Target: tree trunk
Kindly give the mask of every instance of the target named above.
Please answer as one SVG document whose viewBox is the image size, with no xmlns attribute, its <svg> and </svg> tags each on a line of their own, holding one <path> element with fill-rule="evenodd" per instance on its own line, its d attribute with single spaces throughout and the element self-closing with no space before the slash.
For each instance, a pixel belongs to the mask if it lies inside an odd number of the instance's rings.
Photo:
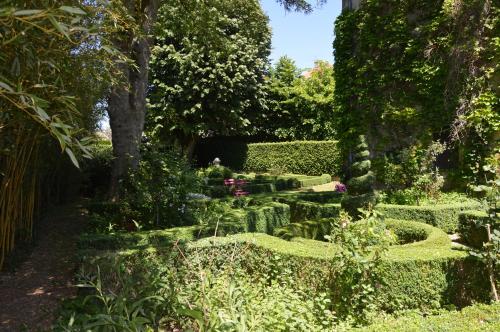
<svg viewBox="0 0 500 332">
<path fill-rule="evenodd" d="M 190 163 L 194 162 L 193 161 L 195 149 L 197 144 L 199 140 L 199 137 L 197 136 L 193 136 L 188 139 L 187 144 L 183 147 L 184 153 Z"/>
<path fill-rule="evenodd" d="M 137 169 L 140 159 L 140 145 L 144 124 L 146 108 L 146 97 L 148 82 L 148 66 L 150 58 L 150 41 L 148 37 L 157 13 L 157 1 L 153 0 L 136 3 L 136 0 L 127 0 L 125 3 L 131 14 L 139 21 L 143 36 L 134 36 L 131 31 L 127 37 L 114 41 L 117 49 L 134 61 L 136 68 L 125 64 L 120 64 L 118 68 L 122 76 L 123 84 L 112 87 L 111 93 L 108 102 L 108 113 L 112 132 L 113 152 L 114 157 L 109 195 L 112 200 L 119 200 L 121 182 L 129 170 Z"/>
</svg>

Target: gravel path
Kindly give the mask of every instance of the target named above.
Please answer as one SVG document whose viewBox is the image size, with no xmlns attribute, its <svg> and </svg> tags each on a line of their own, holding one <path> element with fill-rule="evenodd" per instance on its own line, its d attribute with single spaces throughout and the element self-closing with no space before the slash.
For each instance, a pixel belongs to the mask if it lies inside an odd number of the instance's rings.
<svg viewBox="0 0 500 332">
<path fill-rule="evenodd" d="M 27 259 L 19 265 L 14 272 L 0 272 L 0 331 L 45 331 L 50 329 L 58 309 L 61 299 L 76 296 L 76 288 L 73 283 L 75 271 L 77 266 L 76 255 L 76 240 L 83 228 L 85 219 L 82 208 L 78 205 L 68 205 L 53 209 L 41 222 L 38 228 L 38 238 L 35 246 Z"/>
</svg>

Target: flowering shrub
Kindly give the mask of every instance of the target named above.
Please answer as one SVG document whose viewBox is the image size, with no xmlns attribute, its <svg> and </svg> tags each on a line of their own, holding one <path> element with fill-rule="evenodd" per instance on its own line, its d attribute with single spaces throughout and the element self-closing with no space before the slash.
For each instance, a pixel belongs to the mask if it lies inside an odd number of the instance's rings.
<svg viewBox="0 0 500 332">
<path fill-rule="evenodd" d="M 237 197 L 246 196 L 250 193 L 245 191 L 244 192 L 243 188 L 247 183 L 247 181 L 243 179 L 237 179 L 237 180 L 230 178 L 232 179 L 226 179 L 224 180 L 224 184 L 225 186 L 229 186 L 231 191 L 233 192 L 233 195 Z"/>
<path fill-rule="evenodd" d="M 346 185 L 342 183 L 337 183 L 335 186 L 335 187 L 334 191 L 336 192 L 345 193 L 347 190 Z"/>
</svg>

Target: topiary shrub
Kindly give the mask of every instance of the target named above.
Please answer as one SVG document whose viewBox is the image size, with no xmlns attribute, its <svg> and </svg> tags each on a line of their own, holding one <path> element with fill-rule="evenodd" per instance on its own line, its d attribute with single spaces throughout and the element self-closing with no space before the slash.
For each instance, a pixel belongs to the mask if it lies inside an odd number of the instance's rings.
<svg viewBox="0 0 500 332">
<path fill-rule="evenodd" d="M 222 166 L 210 166 L 205 170 L 204 174 L 207 178 L 212 179 L 225 179 L 232 178 L 234 174 L 232 170 L 226 167 Z"/>
<path fill-rule="evenodd" d="M 487 223 L 489 218 L 488 214 L 483 211 L 475 211 L 471 210 L 469 211 L 465 211 L 459 215 L 458 231 L 463 241 L 467 244 L 473 247 L 478 249 L 482 248 L 484 243 L 488 241 L 488 236 L 487 229 L 483 225 Z"/>
<path fill-rule="evenodd" d="M 352 167 L 352 173 L 353 177 L 347 182 L 347 187 L 348 193 L 341 202 L 341 206 L 345 210 L 355 219 L 359 219 L 360 214 L 359 211 L 360 208 L 367 208 L 371 205 L 374 206 L 376 202 L 376 196 L 373 188 L 375 180 L 375 176 L 371 169 L 371 162 L 369 159 L 369 152 L 365 137 L 361 135 L 355 151 L 355 161 Z"/>
</svg>

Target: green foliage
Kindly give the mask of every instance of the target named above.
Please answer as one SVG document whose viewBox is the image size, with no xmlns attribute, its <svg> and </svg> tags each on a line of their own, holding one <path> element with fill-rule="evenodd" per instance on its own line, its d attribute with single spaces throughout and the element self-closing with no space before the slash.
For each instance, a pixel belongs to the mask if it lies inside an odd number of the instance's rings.
<svg viewBox="0 0 500 332">
<path fill-rule="evenodd" d="M 78 175 L 66 161 L 78 167 L 81 157 L 91 157 L 89 132 L 96 129 L 97 119 L 103 110 L 95 106 L 99 102 L 114 77 L 115 60 L 123 60 L 123 56 L 116 54 L 105 33 L 107 20 L 106 7 L 98 3 L 88 4 L 71 0 L 42 1 L 38 0 L 14 1 L 2 1 L 0 8 L 0 133 L 0 211 L 0 269 L 7 253 L 14 249 L 15 242 L 32 240 L 34 220 L 48 202 L 72 198 L 72 194 L 78 192 Z M 121 26 L 121 22 L 115 22 L 115 26 Z M 118 55 L 112 60 L 110 54 Z"/>
<path fill-rule="evenodd" d="M 263 12 L 258 1 L 245 1 L 211 0 L 207 2 L 176 0 L 165 1 L 160 8 L 156 30 L 156 43 L 152 50 L 151 68 L 152 86 L 150 97 L 149 128 L 163 140 L 176 137 L 183 147 L 188 147 L 198 137 L 239 133 L 250 124 L 252 114 L 263 108 L 264 95 L 263 86 L 271 35 L 267 17 Z"/>
<path fill-rule="evenodd" d="M 340 174 L 343 164 L 343 160 L 336 141 L 300 141 L 276 143 L 236 143 L 227 139 L 218 139 L 216 140 L 209 140 L 200 142 L 197 151 L 197 158 L 199 163 L 203 165 L 213 160 L 213 158 L 218 157 L 222 160 L 223 164 L 235 170 L 243 170 L 249 172 L 263 172 L 275 170 L 280 174 L 287 173 L 309 175 L 320 175 L 324 174 L 335 175 Z"/>
<path fill-rule="evenodd" d="M 397 238 L 397 244 L 404 244 L 422 241 L 426 240 L 430 234 L 430 229 L 420 226 L 422 225 L 417 223 L 411 222 L 406 222 L 403 220 L 399 220 L 389 219 L 385 221 L 386 227 L 392 231 Z"/>
<path fill-rule="evenodd" d="M 367 0 L 355 11 L 346 10 L 337 19 L 335 26 L 335 111 L 336 127 L 345 129 L 338 132 L 342 149 L 348 150 L 358 133 L 367 133 L 369 137 L 376 138 L 374 149 L 382 152 L 398 150 L 413 145 L 419 141 L 428 141 L 430 137 L 450 136 L 455 140 L 465 135 L 473 142 L 494 146 L 492 131 L 498 126 L 498 117 L 491 113 L 498 100 L 498 85 L 496 80 L 498 67 L 498 4 L 487 0 L 458 1 L 408 0 Z"/>
<path fill-rule="evenodd" d="M 420 205 L 421 200 L 431 200 L 438 201 L 441 194 L 441 189 L 444 183 L 444 177 L 440 175 L 439 170 L 435 165 L 437 157 L 443 154 L 446 150 L 446 145 L 439 142 L 432 142 L 425 149 L 417 145 L 402 150 L 392 161 L 387 157 L 378 165 L 378 179 L 386 189 L 385 202 L 389 203 L 404 204 L 415 204 Z"/>
<path fill-rule="evenodd" d="M 244 166 L 244 170 L 249 171 L 262 172 L 278 168 L 283 172 L 288 173 L 310 175 L 316 175 L 327 174 L 334 175 L 340 173 L 342 159 L 337 147 L 337 141 L 296 141 L 294 142 L 272 143 L 260 143 L 248 144 Z"/>
<path fill-rule="evenodd" d="M 488 203 L 488 214 L 487 218 L 477 218 L 474 222 L 476 227 L 486 230 L 486 241 L 477 249 L 471 251 L 471 254 L 480 259 L 486 265 L 489 276 L 491 291 L 491 296 L 492 300 L 498 302 L 500 298 L 498 294 L 496 278 L 500 270 L 500 208 L 499 204 L 500 200 L 500 154 L 496 153 L 494 157 L 485 159 L 486 164 L 482 167 L 485 172 L 485 184 L 473 188 L 477 191 L 484 192 Z"/>
<path fill-rule="evenodd" d="M 243 202 L 244 198 L 240 198 L 231 203 L 217 200 L 205 202 L 192 208 L 190 217 L 192 222 L 196 222 L 196 225 L 159 230 L 142 230 L 129 233 L 119 232 L 120 228 L 108 228 L 98 234 L 89 234 L 82 236 L 79 242 L 79 247 L 83 249 L 100 250 L 108 249 L 143 248 L 150 246 L 166 246 L 176 240 L 194 240 L 199 238 L 249 232 L 273 234 L 274 230 L 284 226 L 290 222 L 290 209 L 288 205 L 276 202 L 260 202 L 249 204 L 253 200 L 248 198 L 248 202 Z M 90 206 L 91 213 L 99 218 L 98 222 L 105 227 L 114 222 L 113 215 L 122 218 L 120 212 L 121 205 L 115 204 L 104 205 Z"/>
<path fill-rule="evenodd" d="M 202 175 L 210 179 L 229 179 L 233 177 L 233 173 L 232 170 L 226 167 L 222 166 L 211 166 L 204 170 Z"/>
<path fill-rule="evenodd" d="M 22 3 L 14 1 L 7 1 L 2 5 L 1 12 L 2 21 L 0 34 L 2 41 L 2 56 L 0 60 L 0 104 L 3 111 L 0 116 L 0 126 L 5 138 L 0 146 L 0 154 L 15 152 L 15 135 L 21 124 L 30 130 L 24 140 L 37 133 L 40 143 L 50 144 L 57 143 L 74 164 L 78 166 L 77 158 L 79 154 L 90 157 L 89 151 L 85 146 L 88 142 L 88 138 L 84 139 L 83 129 L 95 129 L 95 103 L 102 98 L 101 94 L 109 82 L 113 63 L 108 58 L 113 51 L 103 33 L 99 44 L 106 47 L 96 47 L 95 37 L 103 27 L 102 22 L 96 22 L 86 15 L 97 11 L 96 7 L 80 8 L 72 1 L 56 1 L 49 4 L 42 1 L 26 1 Z M 77 70 L 80 75 L 73 75 Z"/>
<path fill-rule="evenodd" d="M 465 203 L 460 203 L 422 206 L 402 205 L 378 204 L 376 208 L 388 218 L 423 222 L 441 229 L 449 233 L 453 233 L 458 229 L 459 221 L 459 216 L 462 211 L 481 208 L 481 203 L 472 201 Z"/>
<path fill-rule="evenodd" d="M 356 329 L 356 331 L 377 332 L 401 332 L 434 331 L 479 332 L 492 332 L 500 330 L 500 304 L 494 304 L 489 305 L 483 304 L 476 304 L 458 311 L 452 310 L 453 311 L 441 310 L 432 315 L 425 315 L 415 312 L 409 312 L 394 316 L 383 315 L 379 317 L 369 326 Z"/>
<path fill-rule="evenodd" d="M 450 241 L 445 233 L 429 225 L 407 221 L 387 221 L 387 227 L 408 240 L 417 242 L 389 247 L 384 257 L 379 261 L 376 255 L 364 257 L 351 254 L 360 251 L 371 253 L 370 246 L 379 243 L 379 236 L 385 237 L 385 229 L 379 220 L 351 223 L 338 222 L 333 235 L 335 244 L 295 238 L 291 243 L 265 234 L 240 234 L 223 238 L 211 237 L 188 245 L 183 255 L 174 254 L 176 270 L 183 284 L 175 292 L 181 295 L 180 304 L 170 316 L 186 327 L 190 324 L 219 324 L 227 315 L 214 315 L 218 308 L 240 322 L 243 314 L 259 318 L 266 310 L 261 311 L 258 305 L 251 311 L 244 303 L 253 303 L 254 294 L 275 317 L 282 317 L 267 307 L 271 297 L 261 298 L 267 294 L 274 294 L 274 285 L 281 285 L 280 291 L 295 299 L 285 286 L 290 284 L 303 301 L 312 301 L 321 307 L 326 305 L 326 298 L 337 310 L 334 317 L 326 312 L 317 311 L 305 321 L 301 317 L 302 324 L 306 324 L 355 312 L 346 309 L 345 304 L 360 312 L 354 319 L 370 318 L 369 309 L 381 308 L 390 311 L 408 309 L 433 310 L 449 304 L 464 305 L 473 300 L 485 300 L 485 284 L 482 267 L 477 262 L 469 260 L 464 252 L 451 250 Z M 142 233 L 152 240 L 156 232 L 180 231 L 170 241 L 144 242 L 144 247 L 127 246 L 132 249 L 106 254 L 102 252 L 87 263 L 90 268 L 99 265 L 102 269 L 120 257 L 133 263 L 131 267 L 145 260 L 144 255 L 153 255 L 159 258 L 163 267 L 172 266 L 170 249 L 176 238 L 182 238 L 181 228 L 171 230 Z M 361 279 L 367 282 L 343 284 L 341 280 L 348 280 L 362 271 Z M 188 266 L 188 274 L 197 276 L 195 283 L 183 273 L 179 264 Z M 252 279 L 252 293 L 246 289 L 246 279 L 240 280 L 238 276 Z M 341 262 L 348 262 L 353 269 L 342 274 Z M 279 302 L 271 302 L 271 306 L 283 308 L 282 298 L 275 294 Z M 234 297 L 224 291 L 232 288 L 242 296 Z M 296 310 L 293 301 L 286 306 L 285 312 Z M 294 324 L 295 320 L 280 323 L 266 316 L 269 321 L 278 324 Z M 338 250 L 344 250 L 345 254 L 339 257 Z M 339 241 L 346 244 L 343 249 L 339 245 Z M 339 284 L 347 286 L 341 292 Z M 230 310 L 234 303 L 239 309 Z M 376 268 L 367 268 L 376 262 Z M 338 300 L 346 302 L 341 307 Z M 209 278 L 201 281 L 200 276 Z M 200 282 L 207 287 L 200 288 Z M 187 303 L 196 304 L 188 307 Z M 360 267 L 360 272 L 354 266 Z"/>
<path fill-rule="evenodd" d="M 298 78 L 300 74 L 300 70 L 295 64 L 294 60 L 286 56 L 281 56 L 277 61 L 273 68 L 271 68 L 270 73 L 271 78 L 276 79 L 272 83 L 276 84 L 283 87 L 291 86 L 294 81 Z"/>
<path fill-rule="evenodd" d="M 483 211 L 476 211 L 473 210 L 460 213 L 459 217 L 458 232 L 461 236 L 461 240 L 467 244 L 475 248 L 481 248 L 485 242 L 488 242 L 488 237 L 486 228 L 483 226 L 489 221 L 489 217 L 487 213 Z"/>
<path fill-rule="evenodd" d="M 311 1 L 301 0 L 276 0 L 279 4 L 283 5 L 284 9 L 290 11 L 290 10 L 299 11 L 303 11 L 301 12 L 309 13 L 313 11 L 314 5 L 314 4 L 319 5 L 323 4 L 327 2 L 327 0 L 319 0 L 313 1 L 313 4 L 311 4 Z"/>
<path fill-rule="evenodd" d="M 428 234 L 427 238 L 423 241 L 390 247 L 373 277 L 381 281 L 375 286 L 376 298 L 373 305 L 388 311 L 411 309 L 429 310 L 452 304 L 460 306 L 468 304 L 473 300 L 485 300 L 489 297 L 484 272 L 484 267 L 476 261 L 469 259 L 466 253 L 451 249 L 451 243 L 446 233 L 428 225 L 419 223 L 419 227 Z M 330 289 L 334 291 L 337 287 L 334 266 L 328 263 L 337 255 L 337 245 L 310 240 L 295 239 L 291 242 L 260 234 L 239 234 L 224 238 L 202 240 L 192 245 L 196 248 L 218 248 L 218 253 L 230 250 L 236 246 L 249 249 L 244 257 L 240 257 L 240 264 L 248 269 L 255 276 L 276 276 L 275 270 L 286 271 L 293 279 L 296 286 L 306 285 L 312 294 Z"/>
<path fill-rule="evenodd" d="M 169 319 L 173 314 L 176 303 L 174 280 L 171 272 L 166 265 L 158 264 L 154 257 L 150 256 L 143 261 L 117 260 L 106 266 L 106 270 L 102 272 L 97 265 L 97 271 L 88 273 L 82 272 L 79 276 L 80 283 L 77 287 L 90 294 L 64 303 L 61 314 L 54 329 L 56 331 L 146 331 L 164 324 L 165 319 Z"/>
<path fill-rule="evenodd" d="M 378 214 L 368 211 L 363 213 L 363 217 L 354 224 L 352 218 L 342 211 L 337 222 L 332 224 L 331 234 L 326 238 L 338 247 L 332 263 L 339 273 L 335 277 L 335 286 L 332 290 L 332 301 L 334 310 L 338 317 L 357 323 L 366 321 L 370 312 L 376 311 L 376 288 L 380 281 L 377 271 L 382 261 L 383 256 L 392 240 L 385 228 L 382 220 Z"/>
<path fill-rule="evenodd" d="M 303 289 L 295 289 L 292 284 L 274 281 L 269 283 L 264 280 L 256 280 L 247 276 L 237 276 L 226 273 L 219 273 L 215 275 L 208 273 L 197 283 L 193 283 L 190 288 L 182 293 L 189 293 L 191 299 L 187 305 L 196 308 L 180 312 L 196 321 L 195 327 L 203 331 L 217 330 L 232 331 L 258 329 L 269 331 L 323 331 L 330 328 L 333 323 L 333 313 L 328 309 L 330 302 L 326 294 L 320 294 L 315 297 L 311 297 Z M 192 296 L 198 293 L 200 287 L 206 291 L 197 296 Z"/>
<path fill-rule="evenodd" d="M 334 87 L 333 68 L 327 61 L 317 61 L 314 68 L 309 71 L 307 76 L 298 76 L 299 71 L 292 60 L 282 56 L 271 70 L 267 83 L 269 91 L 268 102 L 268 111 L 262 114 L 261 123 L 257 123 L 257 134 L 265 137 L 292 140 L 318 140 L 333 139 L 335 132 L 333 121 L 333 93 Z"/>
<path fill-rule="evenodd" d="M 374 207 L 376 203 L 376 196 L 374 190 L 375 176 L 371 169 L 371 163 L 369 159 L 369 153 L 365 136 L 360 136 L 358 139 L 358 144 L 355 151 L 354 158 L 355 162 L 352 166 L 352 178 L 347 183 L 347 190 L 348 194 L 344 197 L 341 203 L 342 208 L 348 212 L 353 218 L 358 219 L 360 215 L 359 209 L 370 209 Z"/>
<path fill-rule="evenodd" d="M 178 152 L 161 149 L 153 146 L 148 146 L 144 152 L 138 170 L 130 174 L 128 180 L 123 189 L 123 197 L 118 204 L 128 206 L 132 214 L 123 216 L 123 222 L 127 223 L 138 222 L 140 227 L 153 228 L 179 226 L 193 223 L 188 206 L 188 194 L 197 192 L 200 188 L 199 179 L 186 161 Z"/>
<path fill-rule="evenodd" d="M 290 204 L 291 208 L 291 220 L 295 222 L 298 221 L 316 219 L 321 218 L 336 217 L 339 213 L 341 208 L 339 203 L 322 204 L 311 202 L 299 201 L 293 202 L 293 200 Z"/>
</svg>

